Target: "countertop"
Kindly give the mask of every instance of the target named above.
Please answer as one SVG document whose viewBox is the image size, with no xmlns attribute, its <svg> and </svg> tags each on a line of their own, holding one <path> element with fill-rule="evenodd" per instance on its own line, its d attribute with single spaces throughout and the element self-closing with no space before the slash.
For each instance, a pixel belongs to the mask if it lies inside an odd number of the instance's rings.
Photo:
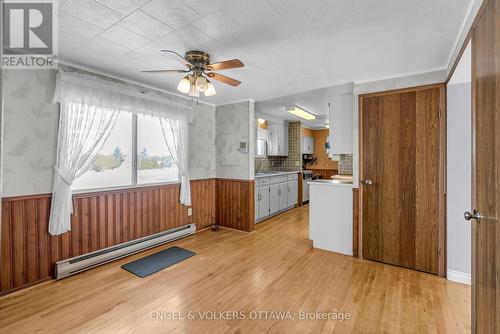
<svg viewBox="0 0 500 334">
<path fill-rule="evenodd" d="M 319 180 L 314 180 L 307 183 L 310 185 L 317 185 L 330 186 L 334 186 L 339 187 L 337 186 L 346 187 L 353 187 L 353 183 L 352 182 L 336 180 L 332 180 L 318 179 Z"/>
<path fill-rule="evenodd" d="M 278 171 L 280 172 L 276 171 L 274 172 L 270 172 L 256 173 L 255 175 L 255 179 L 269 177 L 279 176 L 283 175 L 296 174 L 300 173 L 300 171 L 284 172 Z"/>
</svg>

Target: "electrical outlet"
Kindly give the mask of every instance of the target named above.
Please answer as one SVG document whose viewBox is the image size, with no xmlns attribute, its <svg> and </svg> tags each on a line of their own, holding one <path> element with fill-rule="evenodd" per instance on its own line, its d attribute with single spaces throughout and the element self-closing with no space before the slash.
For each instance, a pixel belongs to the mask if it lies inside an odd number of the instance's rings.
<svg viewBox="0 0 500 334">
<path fill-rule="evenodd" d="M 188 213 L 187 211 L 188 216 L 192 216 L 192 208 L 188 208 Z"/>
</svg>

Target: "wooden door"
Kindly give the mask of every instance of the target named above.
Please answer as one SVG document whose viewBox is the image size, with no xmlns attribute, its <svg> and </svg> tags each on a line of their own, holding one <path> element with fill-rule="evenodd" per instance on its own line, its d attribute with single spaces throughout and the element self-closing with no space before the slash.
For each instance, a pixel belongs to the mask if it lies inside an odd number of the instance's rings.
<svg viewBox="0 0 500 334">
<path fill-rule="evenodd" d="M 444 215 L 442 206 L 444 202 L 444 130 L 440 115 L 444 113 L 444 85 L 438 85 L 401 91 L 367 95 L 360 98 L 361 148 L 360 168 L 362 212 L 362 254 L 363 258 L 437 274 L 444 274 L 444 255 L 440 258 L 440 246 L 444 236 Z"/>
<path fill-rule="evenodd" d="M 473 133 L 473 145 L 472 208 L 478 210 L 482 216 L 479 222 L 471 220 L 472 226 L 472 331 L 476 333 L 500 333 L 500 229 L 498 216 L 500 212 L 500 35 L 500 0 L 486 0 L 472 31 L 472 61 L 473 117 L 472 123 Z"/>
</svg>

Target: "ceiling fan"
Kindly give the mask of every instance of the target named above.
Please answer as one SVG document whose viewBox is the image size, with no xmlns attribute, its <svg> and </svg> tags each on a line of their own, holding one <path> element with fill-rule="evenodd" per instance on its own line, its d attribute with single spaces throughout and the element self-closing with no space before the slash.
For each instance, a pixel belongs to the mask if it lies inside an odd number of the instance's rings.
<svg viewBox="0 0 500 334">
<path fill-rule="evenodd" d="M 210 63 L 210 57 L 208 53 L 201 51 L 190 51 L 186 52 L 184 57 L 175 51 L 163 49 L 161 51 L 166 53 L 170 53 L 176 56 L 188 69 L 177 69 L 142 70 L 143 73 L 189 73 L 179 82 L 177 89 L 181 92 L 196 97 L 200 96 L 200 92 L 204 92 L 204 96 L 211 96 L 216 94 L 215 86 L 207 79 L 209 78 L 220 81 L 224 83 L 235 87 L 242 83 L 241 81 L 216 73 L 213 71 L 244 67 L 244 65 L 240 60 L 235 59 L 214 63 Z"/>
</svg>

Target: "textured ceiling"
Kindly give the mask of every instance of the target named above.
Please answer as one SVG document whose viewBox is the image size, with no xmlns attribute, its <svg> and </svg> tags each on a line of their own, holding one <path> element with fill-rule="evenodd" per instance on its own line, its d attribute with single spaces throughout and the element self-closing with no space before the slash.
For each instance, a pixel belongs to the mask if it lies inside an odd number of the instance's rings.
<svg viewBox="0 0 500 334">
<path fill-rule="evenodd" d="M 263 100 L 354 81 L 441 69 L 446 66 L 472 0 L 307 0 L 97 0 L 67 0 L 59 2 L 59 55 L 62 60 L 174 92 L 182 74 L 141 74 L 140 70 L 160 68 L 181 68 L 178 61 L 160 52 L 161 47 L 182 52 L 193 49 L 205 50 L 211 54 L 213 61 L 238 58 L 246 64 L 245 68 L 220 72 L 244 82 L 236 89 L 216 82 L 217 96 L 201 98 L 209 103 L 219 104 L 245 99 Z"/>
</svg>

